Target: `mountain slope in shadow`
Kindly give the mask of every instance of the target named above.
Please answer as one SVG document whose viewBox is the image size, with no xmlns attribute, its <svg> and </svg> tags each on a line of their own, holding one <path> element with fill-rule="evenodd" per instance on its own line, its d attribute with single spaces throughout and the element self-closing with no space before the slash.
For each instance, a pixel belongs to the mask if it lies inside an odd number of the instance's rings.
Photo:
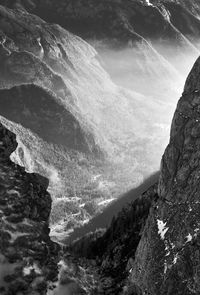
<svg viewBox="0 0 200 295">
<path fill-rule="evenodd" d="M 87 224 L 86 225 L 76 229 L 74 231 L 66 241 L 67 243 L 70 242 L 74 241 L 74 240 L 92 232 L 94 232 L 99 229 L 103 229 L 108 228 L 114 216 L 116 217 L 118 213 L 122 210 L 122 208 L 128 204 L 128 203 L 133 202 L 143 193 L 148 190 L 148 188 L 155 184 L 158 180 L 159 176 L 159 172 L 158 172 L 153 175 L 145 180 L 141 185 L 131 190 L 125 194 L 121 196 L 115 201 L 114 201 L 108 206 L 104 210 L 102 213 L 96 216 Z"/>
</svg>

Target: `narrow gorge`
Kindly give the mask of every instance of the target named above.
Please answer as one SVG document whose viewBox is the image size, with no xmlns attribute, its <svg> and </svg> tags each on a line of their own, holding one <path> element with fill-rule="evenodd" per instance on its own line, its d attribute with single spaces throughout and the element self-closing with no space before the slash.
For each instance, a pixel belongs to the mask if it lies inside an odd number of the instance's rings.
<svg viewBox="0 0 200 295">
<path fill-rule="evenodd" d="M 0 294 L 5 295 L 160 295 L 200 295 L 199 195 L 200 127 L 200 4 L 198 0 L 75 0 L 28 0 L 0 0 Z"/>
</svg>

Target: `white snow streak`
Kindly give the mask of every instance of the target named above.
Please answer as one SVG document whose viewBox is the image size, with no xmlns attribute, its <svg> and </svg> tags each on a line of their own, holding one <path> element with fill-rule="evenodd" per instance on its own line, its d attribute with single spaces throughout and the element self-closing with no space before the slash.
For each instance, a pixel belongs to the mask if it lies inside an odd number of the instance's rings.
<svg viewBox="0 0 200 295">
<path fill-rule="evenodd" d="M 153 4 L 149 2 L 151 1 L 147 0 L 146 0 L 146 4 L 149 6 L 153 6 Z"/>
<path fill-rule="evenodd" d="M 162 240 L 164 240 L 166 232 L 168 231 L 169 227 L 166 227 L 167 222 L 165 223 L 161 220 L 157 219 L 158 230 L 158 234 L 159 234 Z"/>
<path fill-rule="evenodd" d="M 188 236 L 186 236 L 187 241 L 185 242 L 187 243 L 191 241 L 192 241 L 192 236 L 189 232 Z"/>
</svg>

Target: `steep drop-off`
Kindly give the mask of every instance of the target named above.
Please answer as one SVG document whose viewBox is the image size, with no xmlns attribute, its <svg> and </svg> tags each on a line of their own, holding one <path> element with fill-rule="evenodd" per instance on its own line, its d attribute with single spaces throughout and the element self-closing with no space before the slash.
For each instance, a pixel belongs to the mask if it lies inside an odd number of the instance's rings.
<svg viewBox="0 0 200 295">
<path fill-rule="evenodd" d="M 200 99 L 199 76 L 200 68 L 198 59 L 187 79 L 183 95 L 179 101 L 177 107 L 173 120 L 171 130 L 170 141 L 162 159 L 161 174 L 158 191 L 159 195 L 159 200 L 156 207 L 152 209 L 137 250 L 135 262 L 130 277 L 130 281 L 138 294 L 162 295 L 163 294 L 199 294 L 200 290 L 199 279 L 199 228 L 200 224 L 199 217 L 199 140 L 199 121 L 200 123 L 199 108 Z"/>
</svg>

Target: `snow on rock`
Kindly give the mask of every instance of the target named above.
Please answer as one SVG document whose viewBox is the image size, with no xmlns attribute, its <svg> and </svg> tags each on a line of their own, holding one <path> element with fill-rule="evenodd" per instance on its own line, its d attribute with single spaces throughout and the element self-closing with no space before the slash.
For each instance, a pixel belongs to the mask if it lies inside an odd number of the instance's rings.
<svg viewBox="0 0 200 295">
<path fill-rule="evenodd" d="M 41 274 L 41 271 L 35 262 L 33 265 L 30 265 L 23 268 L 23 273 L 25 276 L 30 275 L 32 271 L 33 271 L 38 274 Z"/>
<path fill-rule="evenodd" d="M 111 199 L 104 200 L 99 202 L 98 204 L 99 206 L 103 206 L 110 203 L 115 200 L 115 198 L 111 198 Z"/>
<path fill-rule="evenodd" d="M 185 242 L 187 243 L 191 241 L 192 241 L 192 235 L 189 233 L 186 237 L 187 241 Z"/>
<path fill-rule="evenodd" d="M 166 232 L 167 232 L 169 228 L 167 227 L 166 226 L 167 222 L 165 223 L 161 220 L 157 219 L 158 233 L 160 236 L 162 240 L 164 240 Z"/>
<path fill-rule="evenodd" d="M 176 264 L 178 259 L 178 253 L 177 253 L 174 258 L 173 260 L 173 264 Z"/>
<path fill-rule="evenodd" d="M 39 175 L 27 173 L 24 168 L 13 163 L 10 159 L 10 155 L 15 149 L 17 144 L 15 135 L 0 124 L 0 137 L 2 144 L 0 146 L 0 181 L 1 185 L 0 190 L 1 196 L 0 209 L 1 213 L 0 226 L 0 234 L 1 238 L 0 247 L 0 295 L 15 294 L 36 294 L 39 287 L 40 289 L 40 295 L 45 295 L 48 282 L 57 278 L 57 265 L 59 246 L 51 241 L 49 235 L 48 221 L 51 208 L 51 199 L 49 194 L 46 190 L 48 181 Z"/>
<path fill-rule="evenodd" d="M 153 4 L 149 1 L 151 0 L 146 0 L 146 4 L 149 6 L 153 6 Z"/>
</svg>

